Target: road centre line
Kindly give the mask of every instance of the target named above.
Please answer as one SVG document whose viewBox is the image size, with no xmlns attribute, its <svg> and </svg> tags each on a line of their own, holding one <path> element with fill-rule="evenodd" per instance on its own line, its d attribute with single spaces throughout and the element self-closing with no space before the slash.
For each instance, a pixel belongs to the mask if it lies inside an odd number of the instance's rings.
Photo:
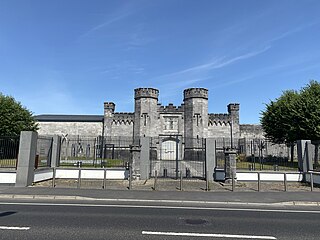
<svg viewBox="0 0 320 240">
<path fill-rule="evenodd" d="M 28 230 L 31 228 L 29 227 L 14 227 L 4 226 L 0 226 L 0 230 Z"/>
<path fill-rule="evenodd" d="M 272 209 L 242 208 L 238 208 L 204 207 L 200 207 L 178 206 L 172 206 L 142 205 L 108 204 L 96 204 L 74 203 L 41 203 L 21 202 L 0 202 L 0 205 L 13 205 L 36 206 L 59 206 L 82 207 L 104 207 L 127 208 L 148 208 L 155 209 L 153 208 L 160 209 L 173 209 L 196 210 L 204 210 L 227 211 L 236 211 L 259 212 L 270 212 L 291 213 L 307 213 L 320 214 L 319 210 L 300 210 Z"/>
<path fill-rule="evenodd" d="M 197 237 L 204 237 L 223 238 L 230 238 L 249 239 L 258 239 L 273 240 L 278 239 L 272 236 L 264 236 L 246 235 L 242 235 L 222 234 L 218 234 L 198 233 L 189 233 L 169 232 L 160 232 L 146 231 L 142 231 L 142 234 L 145 235 L 153 235 L 172 236 L 178 236 Z"/>
</svg>

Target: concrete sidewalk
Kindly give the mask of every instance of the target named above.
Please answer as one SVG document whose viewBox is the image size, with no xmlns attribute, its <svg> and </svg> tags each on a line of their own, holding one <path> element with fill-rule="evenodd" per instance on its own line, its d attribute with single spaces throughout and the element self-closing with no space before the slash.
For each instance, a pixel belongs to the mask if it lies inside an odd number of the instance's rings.
<svg viewBox="0 0 320 240">
<path fill-rule="evenodd" d="M 249 204 L 282 205 L 301 205 L 320 206 L 320 196 L 319 192 L 192 192 L 164 191 L 114 190 L 92 189 L 51 188 L 43 187 L 29 187 L 25 188 L 13 187 L 0 187 L 0 199 L 4 200 L 13 199 L 42 199 L 77 200 L 117 201 L 122 202 L 155 202 L 196 203 L 234 204 Z"/>
</svg>

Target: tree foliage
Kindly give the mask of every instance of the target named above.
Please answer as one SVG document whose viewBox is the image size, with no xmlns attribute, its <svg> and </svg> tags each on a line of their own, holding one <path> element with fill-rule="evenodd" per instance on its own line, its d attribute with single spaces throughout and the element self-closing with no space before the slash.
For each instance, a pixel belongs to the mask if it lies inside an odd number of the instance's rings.
<svg viewBox="0 0 320 240">
<path fill-rule="evenodd" d="M 267 138 L 271 139 L 275 143 L 292 143 L 299 139 L 320 140 L 320 83 L 316 81 L 310 81 L 309 84 L 304 87 L 299 91 L 289 90 L 284 92 L 280 97 L 266 105 L 266 109 L 262 112 L 261 123 Z"/>
<path fill-rule="evenodd" d="M 0 136 L 12 136 L 19 135 L 21 131 L 37 131 L 38 127 L 30 111 L 21 105 L 21 103 L 16 101 L 13 97 L 4 95 L 0 92 Z"/>
</svg>

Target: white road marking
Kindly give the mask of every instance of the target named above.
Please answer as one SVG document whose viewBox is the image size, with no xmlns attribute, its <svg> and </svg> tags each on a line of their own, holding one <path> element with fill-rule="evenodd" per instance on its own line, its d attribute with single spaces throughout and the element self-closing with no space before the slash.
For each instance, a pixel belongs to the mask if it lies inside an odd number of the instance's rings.
<svg viewBox="0 0 320 240">
<path fill-rule="evenodd" d="M 236 211 L 259 212 L 269 212 L 292 213 L 307 213 L 320 214 L 319 210 L 297 210 L 275 209 L 268 209 L 246 208 L 234 208 L 212 207 L 200 207 L 178 206 L 172 206 L 150 205 L 144 205 L 112 204 L 93 204 L 71 203 L 41 203 L 21 202 L 0 202 L 0 205 L 7 205 L 42 206 L 59 206 L 82 207 L 104 207 L 127 208 L 140 208 L 163 209 L 173 209 L 196 210 L 203 210 L 226 211 Z"/>
<path fill-rule="evenodd" d="M 14 227 L 4 226 L 0 226 L 0 230 L 28 230 L 31 228 L 29 227 Z"/>
<path fill-rule="evenodd" d="M 260 239 L 271 240 L 275 240 L 276 238 L 272 236 L 264 236 L 246 235 L 242 235 L 222 234 L 218 234 L 198 233 L 189 233 L 169 232 L 158 232 L 146 231 L 142 231 L 142 234 L 145 235 L 153 235 L 172 236 L 178 236 L 197 237 L 204 237 L 223 238 L 230 238 L 249 239 Z"/>
</svg>

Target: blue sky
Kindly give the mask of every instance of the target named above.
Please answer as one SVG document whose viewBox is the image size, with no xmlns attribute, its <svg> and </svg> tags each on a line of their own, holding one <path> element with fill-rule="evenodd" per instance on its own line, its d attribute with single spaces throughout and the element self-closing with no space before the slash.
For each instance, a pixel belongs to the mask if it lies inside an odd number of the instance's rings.
<svg viewBox="0 0 320 240">
<path fill-rule="evenodd" d="M 134 112 L 133 89 L 139 87 L 154 87 L 160 90 L 159 101 L 164 105 L 171 103 L 179 106 L 183 100 L 183 89 L 191 87 L 204 87 L 209 89 L 209 113 L 225 113 L 227 103 L 236 102 L 240 103 L 240 123 L 259 123 L 260 112 L 264 109 L 264 104 L 280 96 L 284 89 L 299 89 L 307 84 L 311 78 L 320 81 L 320 0 L 269 0 L 265 1 L 251 0 L 108 0 L 54 0 L 0 0 L 0 91 L 4 94 L 13 96 L 35 114 L 103 114 L 103 101 L 112 101 L 116 103 L 116 112 Z"/>
</svg>

